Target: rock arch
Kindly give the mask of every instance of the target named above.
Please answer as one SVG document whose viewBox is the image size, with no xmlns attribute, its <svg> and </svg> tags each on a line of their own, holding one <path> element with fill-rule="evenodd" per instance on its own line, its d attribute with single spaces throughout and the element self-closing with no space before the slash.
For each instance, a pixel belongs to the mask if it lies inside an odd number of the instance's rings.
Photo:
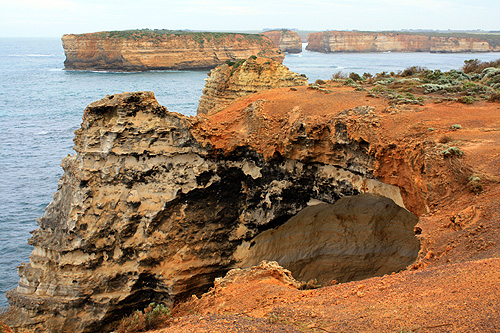
<svg viewBox="0 0 500 333">
<path fill-rule="evenodd" d="M 346 120 L 348 112 L 319 126 L 309 127 L 291 122 L 285 132 L 289 146 L 269 157 L 243 141 L 230 149 L 222 150 L 207 141 L 196 127 L 199 118 L 192 119 L 171 113 L 157 103 L 152 93 L 140 92 L 109 96 L 90 105 L 85 111 L 81 129 L 75 132 L 75 155 L 63 160 L 64 173 L 53 201 L 47 208 L 30 242 L 34 247 L 30 262 L 19 267 L 20 281 L 18 287 L 7 294 L 15 319 L 9 324 L 33 331 L 58 331 L 93 332 L 112 327 L 106 322 L 124 315 L 123 310 L 146 306 L 151 299 L 175 302 L 194 294 L 206 291 L 216 277 L 241 264 L 241 250 L 245 243 L 250 243 L 266 232 L 321 206 L 307 207 L 312 203 L 333 204 L 343 197 L 368 193 L 377 194 L 376 206 L 389 197 L 396 212 L 395 205 L 404 206 L 399 188 L 377 181 L 373 175 L 374 156 L 369 152 L 369 143 L 361 139 L 353 140 L 347 134 Z M 248 118 L 265 128 L 265 119 L 259 119 L 259 109 L 253 109 Z M 146 286 L 146 297 L 141 300 L 139 286 Z M 373 268 L 371 274 L 383 274 L 383 270 Z M 353 111 L 355 117 L 368 110 Z M 382 224 L 375 224 L 375 228 L 385 230 Z M 374 200 L 371 195 L 364 200 Z M 359 274 L 350 278 L 362 278 Z"/>
</svg>

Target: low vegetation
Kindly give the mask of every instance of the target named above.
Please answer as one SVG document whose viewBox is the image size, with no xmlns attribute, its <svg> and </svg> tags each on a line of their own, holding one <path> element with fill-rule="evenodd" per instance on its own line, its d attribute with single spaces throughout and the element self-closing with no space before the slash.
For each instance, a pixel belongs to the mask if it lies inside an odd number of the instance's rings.
<svg viewBox="0 0 500 333">
<path fill-rule="evenodd" d="M 128 333 L 143 332 L 149 330 L 158 328 L 165 325 L 168 319 L 170 319 L 171 314 L 170 309 L 162 304 L 157 304 L 153 302 L 149 304 L 149 306 L 142 311 L 138 310 L 131 315 L 122 319 L 115 333 Z"/>
<path fill-rule="evenodd" d="M 208 32 L 197 32 L 186 30 L 151 29 L 141 29 L 139 30 L 105 31 L 92 34 L 102 38 L 130 39 L 137 40 L 144 38 L 158 40 L 167 36 L 188 36 L 199 43 L 202 44 L 209 42 L 213 39 L 217 41 L 218 40 L 226 38 L 233 38 L 239 41 L 246 40 L 254 42 L 264 42 L 263 36 L 258 34 L 238 33 Z"/>
<path fill-rule="evenodd" d="M 465 104 L 473 104 L 478 101 L 500 102 L 500 60 L 485 62 L 474 59 L 465 61 L 461 69 L 444 72 L 440 70 L 431 70 L 418 66 L 411 66 L 402 71 L 389 73 L 384 72 L 373 75 L 366 73 L 362 75 L 353 72 L 347 73 L 339 71 L 332 74 L 330 83 L 339 83 L 355 87 L 359 90 L 366 90 L 369 97 L 384 98 L 392 104 L 412 104 L 423 105 L 425 101 L 437 103 L 449 101 L 459 102 Z"/>
</svg>

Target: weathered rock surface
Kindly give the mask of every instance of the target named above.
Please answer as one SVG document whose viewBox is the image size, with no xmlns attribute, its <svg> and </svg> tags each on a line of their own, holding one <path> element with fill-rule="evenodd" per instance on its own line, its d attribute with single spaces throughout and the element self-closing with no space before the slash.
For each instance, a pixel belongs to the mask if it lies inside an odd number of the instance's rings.
<svg viewBox="0 0 500 333">
<path fill-rule="evenodd" d="M 266 36 L 273 41 L 274 44 L 278 46 L 278 48 L 284 52 L 291 53 L 302 53 L 302 42 L 300 36 L 296 32 L 288 30 L 277 30 L 275 31 L 268 31 L 261 34 Z"/>
<path fill-rule="evenodd" d="M 34 247 L 29 263 L 18 268 L 21 278 L 17 288 L 7 293 L 13 316 L 8 324 L 34 332 L 88 332 L 105 331 L 125 315 L 154 301 L 168 304 L 207 290 L 215 278 L 238 266 L 237 251 L 243 242 L 250 242 L 262 232 L 280 225 L 316 200 L 331 204 L 344 196 L 365 193 L 382 194 L 400 205 L 417 201 L 410 190 L 403 198 L 398 187 L 382 183 L 374 178 L 376 159 L 371 147 L 379 140 L 376 135 L 363 136 L 371 132 L 376 120 L 371 108 L 358 108 L 343 112 L 330 112 L 326 118 L 307 118 L 298 107 L 284 119 L 266 112 L 266 102 L 252 102 L 256 97 L 250 96 L 236 118 L 231 118 L 227 124 L 218 121 L 221 111 L 212 117 L 190 118 L 171 113 L 157 103 L 152 93 L 140 92 L 109 96 L 90 105 L 85 111 L 81 129 L 75 132 L 75 155 L 63 159 L 64 173 L 53 201 L 47 208 L 30 242 Z M 281 119 L 279 137 L 265 129 Z M 303 88 L 298 93 L 317 93 Z M 218 126 L 227 126 L 217 136 Z M 264 151 L 259 147 L 263 144 L 268 148 Z"/>
<path fill-rule="evenodd" d="M 375 276 L 380 276 L 402 270 L 414 262 L 420 249 L 420 245 L 414 234 L 414 227 L 418 221 L 417 217 L 385 197 L 368 194 L 345 197 L 332 204 L 320 203 L 306 208 L 277 228 L 264 231 L 249 242 L 243 242 L 235 255 L 243 268 L 257 265 L 262 260 L 275 260 L 282 266 L 290 270 L 295 278 L 302 281 L 316 280 L 321 286 L 333 280 L 340 282 L 359 280 Z M 369 256 L 371 260 L 365 260 Z"/>
<path fill-rule="evenodd" d="M 212 33 L 206 32 L 194 33 L 167 31 L 137 30 L 139 31 L 123 31 L 65 35 L 61 38 L 66 56 L 65 69 L 72 70 L 95 70 L 134 71 L 180 69 L 204 69 L 213 68 L 227 60 L 245 59 L 252 55 L 267 57 L 282 62 L 284 58 L 283 53 L 266 37 L 261 35 L 230 33 Z"/>
<path fill-rule="evenodd" d="M 249 95 L 259 91 L 275 88 L 307 85 L 307 79 L 306 77 L 290 71 L 287 67 L 270 59 L 258 57 L 250 57 L 246 61 L 230 62 L 211 70 L 201 97 L 197 112 L 199 114 L 206 114 L 210 112 L 216 112 L 230 104 L 236 99 L 240 97 Z"/>
<path fill-rule="evenodd" d="M 325 32 L 311 33 L 308 37 L 308 43 L 306 50 L 325 53 L 342 52 L 438 52 L 446 53 L 463 52 L 479 52 L 500 51 L 500 46 L 492 46 L 485 40 L 480 38 L 427 36 L 413 35 L 401 33 L 368 33 L 341 31 L 327 31 Z"/>
<path fill-rule="evenodd" d="M 302 287 L 302 283 L 294 278 L 289 270 L 285 269 L 275 261 L 265 261 L 265 259 L 252 267 L 242 269 L 238 268 L 228 271 L 224 277 L 219 277 L 214 280 L 214 286 L 210 293 L 217 293 L 217 291 L 228 286 L 228 285 L 256 280 L 267 278 L 272 278 L 277 280 L 283 284 L 294 288 L 298 288 Z"/>
</svg>

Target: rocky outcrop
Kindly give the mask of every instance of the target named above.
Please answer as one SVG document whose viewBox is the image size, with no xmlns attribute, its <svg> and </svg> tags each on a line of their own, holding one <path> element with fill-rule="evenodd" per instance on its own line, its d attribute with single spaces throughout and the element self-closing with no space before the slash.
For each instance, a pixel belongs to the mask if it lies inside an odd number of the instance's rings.
<svg viewBox="0 0 500 333">
<path fill-rule="evenodd" d="M 65 70 L 96 70 L 129 71 L 164 70 L 175 69 L 204 69 L 213 68 L 227 60 L 245 59 L 252 55 L 267 57 L 282 62 L 284 55 L 267 37 L 255 34 L 192 32 L 161 30 L 136 30 L 132 31 L 115 31 L 62 36 L 62 42 L 66 57 L 65 64 Z"/>
<path fill-rule="evenodd" d="M 277 30 L 275 31 L 267 31 L 261 34 L 266 36 L 273 41 L 274 44 L 277 45 L 280 50 L 287 53 L 302 53 L 302 42 L 300 36 L 296 32 L 288 30 Z"/>
<path fill-rule="evenodd" d="M 373 177 L 378 159 L 386 155 L 373 153 L 380 139 L 374 131 L 378 120 L 371 107 L 358 107 L 348 110 L 329 111 L 324 117 L 308 117 L 299 105 L 283 115 L 278 113 L 280 100 L 266 102 L 259 93 L 235 104 L 237 115 L 216 113 L 212 116 L 189 118 L 169 112 L 157 103 L 151 91 L 110 96 L 89 105 L 85 111 L 81 128 L 75 132 L 75 155 L 63 159 L 64 173 L 53 201 L 47 208 L 30 242 L 34 247 L 30 262 L 19 267 L 20 281 L 17 288 L 7 293 L 13 315 L 9 324 L 33 332 L 95 332 L 111 330 L 116 321 L 153 301 L 168 304 L 207 290 L 215 278 L 242 264 L 238 253 L 265 231 L 287 223 L 289 219 L 310 205 L 319 202 L 332 204 L 342 197 L 368 193 L 383 195 L 399 205 L 418 210 L 411 202 L 417 202 L 421 192 L 406 188 L 404 198 L 398 187 L 383 183 Z M 414 217 L 405 224 L 396 224 L 406 240 L 413 238 Z M 301 87 L 283 97 L 305 94 L 298 100 L 308 101 L 307 95 L 322 93 Z M 319 99 L 323 105 L 336 105 L 334 95 L 324 95 L 330 102 Z M 379 221 L 375 229 L 383 229 L 384 221 Z M 373 255 L 366 252 L 367 261 Z"/>
<path fill-rule="evenodd" d="M 232 284 L 240 283 L 243 281 L 249 281 L 267 278 L 272 278 L 277 280 L 285 285 L 295 288 L 301 288 L 303 284 L 294 278 L 289 270 L 283 268 L 275 261 L 263 261 L 251 267 L 244 269 L 237 268 L 231 270 L 223 277 L 216 278 L 214 281 L 214 288 L 208 293 L 217 293 L 218 289 L 222 289 Z"/>
<path fill-rule="evenodd" d="M 230 104 L 236 99 L 260 91 L 275 88 L 307 85 L 307 79 L 305 76 L 292 72 L 285 66 L 271 59 L 256 57 L 250 57 L 246 61 L 230 62 L 211 70 L 201 97 L 197 112 L 199 114 L 206 114 L 210 112 L 216 112 Z"/>
<path fill-rule="evenodd" d="M 308 43 L 306 50 L 325 53 L 342 52 L 437 52 L 445 53 L 466 52 L 479 52 L 500 51 L 500 46 L 490 45 L 487 40 L 479 38 L 467 37 L 433 36 L 429 36 L 398 33 L 366 33 L 342 31 L 328 31 L 324 32 L 312 33 L 308 35 Z"/>
</svg>

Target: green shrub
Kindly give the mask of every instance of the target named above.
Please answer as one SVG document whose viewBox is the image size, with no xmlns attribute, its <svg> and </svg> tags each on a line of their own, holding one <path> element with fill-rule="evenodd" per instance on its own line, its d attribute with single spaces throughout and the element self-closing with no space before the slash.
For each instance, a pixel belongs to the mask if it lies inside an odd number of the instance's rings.
<svg viewBox="0 0 500 333">
<path fill-rule="evenodd" d="M 353 79 L 349 78 L 347 78 L 345 82 L 345 85 L 349 85 L 353 86 L 356 85 L 355 81 Z"/>
<path fill-rule="evenodd" d="M 485 68 L 492 67 L 500 67 L 500 59 L 488 62 L 483 62 L 477 59 L 470 59 L 464 61 L 464 66 L 463 64 L 462 71 L 465 73 L 481 73 Z"/>
<path fill-rule="evenodd" d="M 416 74 L 424 72 L 426 70 L 424 67 L 416 66 L 411 66 L 402 71 L 401 76 L 404 77 L 412 76 Z"/>
<path fill-rule="evenodd" d="M 488 99 L 489 102 L 500 102 L 500 94 L 498 93 L 494 93 L 490 95 Z"/>
<path fill-rule="evenodd" d="M 407 98 L 412 100 L 416 100 L 415 96 L 411 93 L 409 92 L 407 92 L 406 95 Z"/>
<path fill-rule="evenodd" d="M 451 130 L 455 130 L 462 129 L 462 126 L 459 124 L 454 124 L 451 126 Z"/>
<path fill-rule="evenodd" d="M 134 314 L 131 315 L 122 319 L 116 331 L 118 333 L 128 333 L 141 332 L 157 328 L 164 324 L 169 319 L 171 314 L 170 309 L 162 304 L 158 304 L 154 303 L 150 303 L 148 307 L 143 310 L 145 311 L 136 310 Z"/>
<path fill-rule="evenodd" d="M 475 100 L 473 97 L 469 96 L 462 96 L 459 100 L 460 103 L 467 104 L 473 104 Z"/>
<path fill-rule="evenodd" d="M 352 79 L 354 81 L 361 81 L 362 79 L 362 77 L 358 74 L 354 72 L 350 72 L 352 73 L 349 73 L 349 79 Z"/>
<path fill-rule="evenodd" d="M 458 148 L 454 146 L 450 147 L 449 147 L 441 152 L 442 154 L 445 158 L 449 158 L 455 156 L 461 157 L 463 154 L 463 152 Z"/>
<path fill-rule="evenodd" d="M 381 79 L 375 82 L 374 84 L 377 85 L 386 85 L 386 86 L 396 81 L 396 79 L 391 77 L 387 78 Z"/>
<path fill-rule="evenodd" d="M 481 182 L 481 178 L 477 175 L 473 174 L 468 179 L 468 183 L 469 189 L 473 192 L 477 194 L 481 193 L 483 189 Z"/>
</svg>

